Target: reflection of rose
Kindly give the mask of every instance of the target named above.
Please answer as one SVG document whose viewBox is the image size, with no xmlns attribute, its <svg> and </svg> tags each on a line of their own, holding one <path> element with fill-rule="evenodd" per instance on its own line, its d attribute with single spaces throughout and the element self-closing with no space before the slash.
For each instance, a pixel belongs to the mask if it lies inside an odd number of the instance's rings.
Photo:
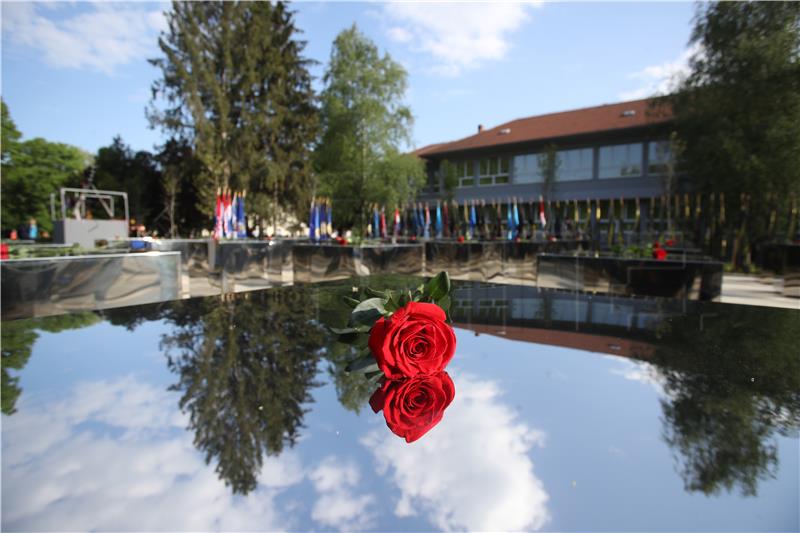
<svg viewBox="0 0 800 533">
<path fill-rule="evenodd" d="M 453 357 L 456 345 L 456 339 L 452 327 L 445 322 L 446 318 L 445 312 L 436 304 L 411 302 L 398 310 L 388 319 L 382 318 L 377 321 L 370 332 L 369 347 L 379 367 L 388 378 L 393 379 L 412 377 L 422 374 L 429 375 L 441 372 Z"/>
<path fill-rule="evenodd" d="M 442 420 L 444 411 L 451 403 L 455 394 L 455 388 L 452 380 L 445 371 L 434 375 L 417 377 L 403 380 L 385 380 L 381 387 L 370 397 L 370 405 L 376 413 L 382 409 L 388 427 L 394 433 L 410 443 L 418 439 Z"/>
</svg>

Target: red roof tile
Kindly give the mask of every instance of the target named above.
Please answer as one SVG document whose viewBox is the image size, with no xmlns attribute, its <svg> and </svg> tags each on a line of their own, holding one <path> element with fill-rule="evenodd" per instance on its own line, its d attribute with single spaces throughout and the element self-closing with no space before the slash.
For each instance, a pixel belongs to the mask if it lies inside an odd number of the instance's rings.
<svg viewBox="0 0 800 533">
<path fill-rule="evenodd" d="M 542 140 L 614 130 L 619 130 L 667 122 L 672 119 L 671 113 L 663 109 L 655 110 L 649 106 L 653 100 L 648 98 L 640 100 L 611 104 L 518 119 L 502 124 L 456 141 L 429 145 L 414 151 L 419 157 L 503 145 Z"/>
</svg>

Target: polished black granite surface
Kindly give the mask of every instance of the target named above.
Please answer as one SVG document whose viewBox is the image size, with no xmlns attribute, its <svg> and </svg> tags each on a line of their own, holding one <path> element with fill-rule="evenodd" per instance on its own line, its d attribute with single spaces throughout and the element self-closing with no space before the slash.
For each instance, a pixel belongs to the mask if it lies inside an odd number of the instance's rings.
<svg viewBox="0 0 800 533">
<path fill-rule="evenodd" d="M 462 282 L 455 284 L 452 313 L 459 347 L 448 369 L 456 388 L 455 399 L 438 425 L 412 445 L 395 436 L 366 404 L 376 385 L 344 371 L 348 348 L 333 343 L 325 324 L 341 325 L 346 309 L 340 299 L 357 287 L 417 286 L 419 278 L 380 277 L 252 292 L 2 323 L 2 528 L 9 531 L 150 530 L 578 530 L 765 531 L 798 529 L 800 392 L 800 312 L 680 300 L 602 296 L 537 288 Z"/>
</svg>

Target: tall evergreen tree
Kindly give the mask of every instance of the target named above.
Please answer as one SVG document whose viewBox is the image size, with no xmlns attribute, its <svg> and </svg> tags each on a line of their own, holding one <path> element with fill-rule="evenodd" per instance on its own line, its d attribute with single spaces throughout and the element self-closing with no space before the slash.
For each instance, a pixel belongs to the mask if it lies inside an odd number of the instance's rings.
<svg viewBox="0 0 800 533">
<path fill-rule="evenodd" d="M 198 208 L 211 216 L 217 187 L 249 190 L 249 207 L 263 217 L 272 214 L 277 204 L 290 211 L 306 205 L 311 190 L 310 146 L 316 130 L 316 111 L 308 68 L 310 61 L 302 56 L 305 43 L 299 40 L 293 14 L 283 2 L 176 2 L 167 16 L 168 30 L 158 41 L 164 57 L 150 61 L 161 70 L 162 78 L 153 84 L 154 99 L 149 114 L 151 121 L 171 134 L 189 140 L 203 170 L 197 177 Z M 160 98 L 165 104 L 164 110 L 155 109 Z"/>
<path fill-rule="evenodd" d="M 322 192 L 333 197 L 334 207 L 340 206 L 337 220 L 344 225 L 357 224 L 363 228 L 367 206 L 374 202 L 392 207 L 413 198 L 417 189 L 424 184 L 424 169 L 421 161 L 413 155 L 404 153 L 401 149 L 409 145 L 413 119 L 410 108 L 403 103 L 407 82 L 405 69 L 387 54 L 380 55 L 376 45 L 353 26 L 336 36 L 324 79 L 325 87 L 321 96 L 321 118 L 322 136 L 315 153 L 316 163 L 322 179 Z"/>
<path fill-rule="evenodd" d="M 746 262 L 748 243 L 764 237 L 772 225 L 774 233 L 787 232 L 791 199 L 800 196 L 800 18 L 800 4 L 789 2 L 715 2 L 699 5 L 691 41 L 699 49 L 690 62 L 691 71 L 676 93 L 664 100 L 672 106 L 676 121 L 676 130 L 685 146 L 683 158 L 694 184 L 703 192 L 724 193 L 726 214 L 723 230 L 717 237 L 734 243 L 728 250 L 736 263 Z"/>
</svg>

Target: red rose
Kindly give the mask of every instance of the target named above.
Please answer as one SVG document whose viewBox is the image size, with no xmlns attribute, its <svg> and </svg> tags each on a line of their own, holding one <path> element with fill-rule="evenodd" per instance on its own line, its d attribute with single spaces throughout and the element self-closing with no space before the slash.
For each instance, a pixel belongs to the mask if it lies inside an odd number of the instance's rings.
<svg viewBox="0 0 800 533">
<path fill-rule="evenodd" d="M 465 240 L 463 236 L 458 236 L 457 241 L 457 242 L 462 243 L 465 241 Z"/>
<path fill-rule="evenodd" d="M 451 403 L 455 394 L 455 388 L 452 380 L 445 371 L 434 375 L 427 376 L 421 375 L 414 378 L 401 380 L 385 380 L 381 387 L 370 397 L 370 405 L 375 412 L 382 410 L 388 427 L 394 433 L 410 443 L 418 439 L 441 421 L 444 411 Z"/>
<path fill-rule="evenodd" d="M 658 260 L 665 260 L 667 256 L 667 252 L 665 249 L 661 248 L 655 248 L 653 251 L 653 257 Z"/>
<path fill-rule="evenodd" d="M 388 378 L 393 379 L 412 377 L 422 374 L 431 375 L 442 371 L 453 357 L 456 346 L 456 338 L 452 327 L 445 322 L 446 318 L 445 312 L 436 304 L 411 302 L 395 312 L 389 319 L 383 317 L 377 321 L 370 332 L 369 347 L 379 367 Z"/>
</svg>

